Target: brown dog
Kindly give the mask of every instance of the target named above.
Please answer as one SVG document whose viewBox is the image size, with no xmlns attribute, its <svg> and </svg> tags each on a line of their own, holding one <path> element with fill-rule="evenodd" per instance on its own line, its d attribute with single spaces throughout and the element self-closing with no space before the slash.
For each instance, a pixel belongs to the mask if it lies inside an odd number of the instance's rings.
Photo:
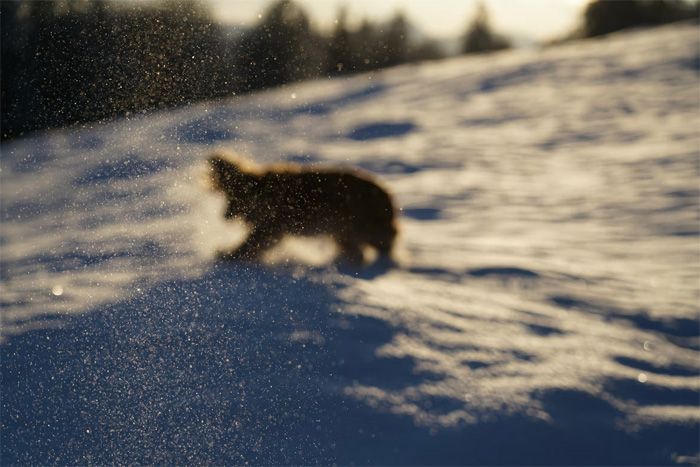
<svg viewBox="0 0 700 467">
<path fill-rule="evenodd" d="M 234 154 L 214 153 L 209 159 L 211 178 L 214 188 L 224 193 L 228 201 L 225 217 L 229 220 L 237 216 L 247 223 L 251 230 L 246 240 L 236 249 L 221 254 L 222 258 L 256 260 L 285 235 L 301 235 L 306 236 L 329 235 L 336 241 L 344 258 L 358 265 L 364 263 L 364 247 L 369 246 L 377 250 L 380 255 L 390 257 L 395 243 L 397 232 L 396 212 L 390 195 L 380 187 L 370 174 L 358 170 L 344 169 L 323 169 L 291 163 L 259 166 Z"/>
</svg>

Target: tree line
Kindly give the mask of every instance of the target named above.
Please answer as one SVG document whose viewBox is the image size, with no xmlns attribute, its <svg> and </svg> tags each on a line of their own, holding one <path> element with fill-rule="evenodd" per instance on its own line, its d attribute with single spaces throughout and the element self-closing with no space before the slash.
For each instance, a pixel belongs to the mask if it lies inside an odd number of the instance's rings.
<svg viewBox="0 0 700 467">
<path fill-rule="evenodd" d="M 106 118 L 252 91 L 319 76 L 373 70 L 411 61 L 442 58 L 442 52 L 431 42 L 417 42 L 409 38 L 408 21 L 398 13 L 386 27 L 367 21 L 357 30 L 348 29 L 343 12 L 330 37 L 314 30 L 306 13 L 291 0 L 279 0 L 268 8 L 257 25 L 241 35 L 232 35 L 230 30 L 215 21 L 203 2 L 187 0 L 127 4 L 97 0 L 83 0 L 79 2 L 2 2 L 0 17 L 2 56 L 1 78 L 2 138 L 6 139 L 29 131 Z"/>
<path fill-rule="evenodd" d="M 446 54 L 432 41 L 416 38 L 405 16 L 399 12 L 384 25 L 365 20 L 358 28 L 349 28 L 346 9 L 340 10 L 332 31 L 323 35 L 313 27 L 306 12 L 291 0 L 278 0 L 265 11 L 257 25 L 239 35 L 215 21 L 203 2 L 192 0 L 175 0 L 141 3 L 106 2 L 101 0 L 33 1 L 0 3 L 0 26 L 2 57 L 0 66 L 2 140 L 34 130 L 90 121 L 253 91 L 320 76 L 330 76 L 369 71 L 410 62 L 442 58 Z M 634 0 L 610 2 L 597 0 L 591 3 L 585 12 L 586 34 L 595 35 L 611 27 L 607 16 L 620 16 L 621 4 L 644 4 L 647 20 L 668 6 L 665 16 L 676 18 L 681 0 Z M 462 53 L 482 53 L 511 47 L 510 40 L 492 31 L 486 7 L 481 3 L 463 38 Z"/>
<path fill-rule="evenodd" d="M 698 1 L 678 0 L 637 0 L 615 1 L 595 0 L 590 2 L 584 10 L 582 26 L 577 32 L 580 37 L 596 37 L 632 27 L 654 26 L 679 21 L 693 19 L 700 20 L 700 10 Z"/>
</svg>

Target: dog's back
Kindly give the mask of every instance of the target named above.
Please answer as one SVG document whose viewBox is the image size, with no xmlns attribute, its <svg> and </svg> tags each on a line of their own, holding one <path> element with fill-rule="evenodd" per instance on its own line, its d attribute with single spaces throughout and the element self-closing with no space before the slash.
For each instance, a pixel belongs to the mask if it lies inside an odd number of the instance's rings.
<svg viewBox="0 0 700 467">
<path fill-rule="evenodd" d="M 271 171 L 262 176 L 260 185 L 262 191 L 269 191 L 268 199 L 274 198 L 279 222 L 283 222 L 290 233 L 304 235 L 329 234 L 335 238 L 344 239 L 353 236 L 358 242 L 371 244 L 382 253 L 389 253 L 393 244 L 396 233 L 394 205 L 388 193 L 377 185 L 368 175 L 358 171 L 318 169 L 310 168 L 291 173 L 287 171 Z"/>
</svg>

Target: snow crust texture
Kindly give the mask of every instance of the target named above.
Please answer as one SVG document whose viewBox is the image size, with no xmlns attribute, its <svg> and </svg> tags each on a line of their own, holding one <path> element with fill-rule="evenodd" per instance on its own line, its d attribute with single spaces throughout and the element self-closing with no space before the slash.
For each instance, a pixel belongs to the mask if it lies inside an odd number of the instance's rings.
<svg viewBox="0 0 700 467">
<path fill-rule="evenodd" d="M 0 161 L 2 370 L 1 465 L 133 464 L 184 465 L 277 464 L 681 465 L 698 463 L 700 408 L 699 318 L 700 152 L 699 30 L 696 24 L 631 32 L 539 51 L 520 51 L 401 67 L 370 75 L 314 81 L 257 94 L 77 128 L 47 132 L 4 144 Z M 244 238 L 244 227 L 222 220 L 224 201 L 203 184 L 204 158 L 216 149 L 232 149 L 258 162 L 288 161 L 359 166 L 381 176 L 402 208 L 399 266 L 350 269 L 333 262 L 333 244 L 323 239 L 286 241 L 261 264 L 216 261 L 215 252 Z"/>
</svg>

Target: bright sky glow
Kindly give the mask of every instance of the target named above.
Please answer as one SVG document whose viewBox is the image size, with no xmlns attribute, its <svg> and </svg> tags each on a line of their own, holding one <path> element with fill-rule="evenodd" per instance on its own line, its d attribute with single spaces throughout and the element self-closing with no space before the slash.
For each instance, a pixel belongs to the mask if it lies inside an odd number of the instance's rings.
<svg viewBox="0 0 700 467">
<path fill-rule="evenodd" d="M 357 23 L 365 17 L 379 22 L 388 19 L 397 11 L 403 11 L 412 23 L 430 37 L 436 39 L 447 39 L 457 37 L 465 32 L 479 0 L 361 0 L 343 1 L 315 0 L 296 0 L 305 9 L 319 28 L 327 28 L 333 23 L 339 9 L 343 5 L 347 7 L 350 21 Z M 490 13 L 493 27 L 498 31 L 509 36 L 525 37 L 535 40 L 548 39 L 567 33 L 576 25 L 581 11 L 587 0 L 484 0 Z M 272 0 L 257 1 L 243 0 L 210 0 L 213 13 L 222 21 L 230 24 L 253 25 L 258 19 L 258 15 L 264 11 Z"/>
</svg>

